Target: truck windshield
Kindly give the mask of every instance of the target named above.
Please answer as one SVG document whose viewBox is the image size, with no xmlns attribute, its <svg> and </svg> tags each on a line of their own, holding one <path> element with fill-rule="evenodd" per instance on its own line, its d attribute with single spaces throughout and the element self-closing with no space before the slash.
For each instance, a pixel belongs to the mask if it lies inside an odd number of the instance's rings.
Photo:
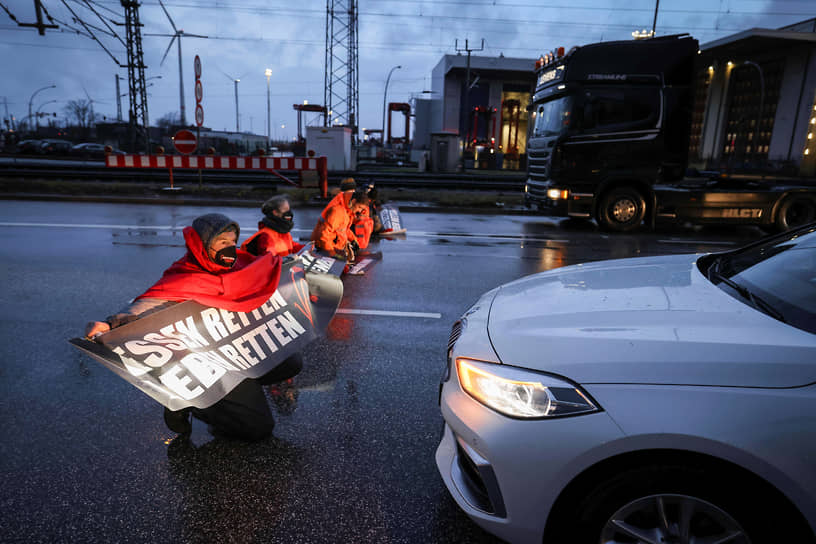
<svg viewBox="0 0 816 544">
<path fill-rule="evenodd" d="M 563 97 L 550 101 L 536 104 L 532 113 L 533 121 L 533 137 L 543 137 L 561 134 L 568 127 L 572 99 L 569 97 Z"/>
</svg>

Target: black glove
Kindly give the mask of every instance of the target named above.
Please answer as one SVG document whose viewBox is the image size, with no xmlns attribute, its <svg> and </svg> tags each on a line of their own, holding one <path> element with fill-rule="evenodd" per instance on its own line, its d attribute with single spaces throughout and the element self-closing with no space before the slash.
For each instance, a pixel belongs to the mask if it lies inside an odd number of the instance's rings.
<svg viewBox="0 0 816 544">
<path fill-rule="evenodd" d="M 353 240 L 349 240 L 349 245 L 354 253 L 358 252 L 360 248 L 359 244 L 356 240 L 352 239 Z"/>
</svg>

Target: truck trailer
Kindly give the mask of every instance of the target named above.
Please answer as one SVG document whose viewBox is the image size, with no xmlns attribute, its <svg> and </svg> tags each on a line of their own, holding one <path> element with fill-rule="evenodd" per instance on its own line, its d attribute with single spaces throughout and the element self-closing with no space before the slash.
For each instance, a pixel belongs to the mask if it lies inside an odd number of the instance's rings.
<svg viewBox="0 0 816 544">
<path fill-rule="evenodd" d="M 693 96 L 693 79 L 699 42 L 686 34 L 641 40 L 605 42 L 575 47 L 565 54 L 562 49 L 541 58 L 536 65 L 536 83 L 530 107 L 527 177 L 525 188 L 525 203 L 553 215 L 593 219 L 605 230 L 628 231 L 638 228 L 645 221 L 652 226 L 663 220 L 709 223 L 753 224 L 779 231 L 816 220 L 816 186 L 798 179 L 722 175 L 716 171 L 688 175 L 688 152 Z"/>
</svg>

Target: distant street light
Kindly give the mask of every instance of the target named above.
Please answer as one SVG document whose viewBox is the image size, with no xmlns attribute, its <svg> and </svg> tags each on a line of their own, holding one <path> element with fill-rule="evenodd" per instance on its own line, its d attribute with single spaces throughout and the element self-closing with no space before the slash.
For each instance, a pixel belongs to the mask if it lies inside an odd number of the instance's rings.
<svg viewBox="0 0 816 544">
<path fill-rule="evenodd" d="M 37 132 L 39 129 L 39 123 L 40 111 L 45 105 L 58 102 L 58 100 L 51 100 L 41 104 L 37 107 L 35 116 L 36 118 L 36 122 Z"/>
<path fill-rule="evenodd" d="M 29 125 L 30 127 L 30 119 L 32 115 L 32 102 L 34 97 L 40 92 L 44 90 L 52 88 L 56 88 L 56 85 L 49 85 L 36 90 L 31 96 L 29 102 L 28 109 L 28 113 Z"/>
<path fill-rule="evenodd" d="M 398 65 L 391 68 L 387 78 L 384 91 L 383 106 L 382 126 L 382 130 L 381 134 L 382 142 L 383 148 L 385 144 L 385 129 L 386 107 L 386 103 L 387 91 L 391 76 L 393 72 L 397 69 L 402 69 L 401 65 Z"/>
<path fill-rule="evenodd" d="M 272 74 L 272 70 L 268 68 L 264 70 L 267 80 L 267 152 L 271 145 L 271 113 L 270 102 L 270 78 Z"/>
</svg>

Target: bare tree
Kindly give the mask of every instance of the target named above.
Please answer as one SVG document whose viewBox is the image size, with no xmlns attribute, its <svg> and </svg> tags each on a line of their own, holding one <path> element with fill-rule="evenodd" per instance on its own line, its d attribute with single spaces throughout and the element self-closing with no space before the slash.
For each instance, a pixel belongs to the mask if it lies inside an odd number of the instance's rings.
<svg viewBox="0 0 816 544">
<path fill-rule="evenodd" d="M 75 121 L 77 126 L 82 129 L 90 128 L 94 121 L 94 115 L 91 101 L 87 99 L 69 100 L 64 109 L 70 123 Z"/>
</svg>

